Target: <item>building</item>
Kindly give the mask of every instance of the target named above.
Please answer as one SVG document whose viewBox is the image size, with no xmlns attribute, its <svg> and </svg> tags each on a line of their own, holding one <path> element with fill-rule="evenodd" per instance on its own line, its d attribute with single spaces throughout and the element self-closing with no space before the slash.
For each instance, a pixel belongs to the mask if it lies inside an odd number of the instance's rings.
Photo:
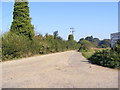
<svg viewBox="0 0 120 90">
<path fill-rule="evenodd" d="M 111 47 L 115 47 L 114 46 L 118 39 L 120 39 L 120 32 L 116 32 L 118 33 L 112 33 L 111 36 Z"/>
</svg>

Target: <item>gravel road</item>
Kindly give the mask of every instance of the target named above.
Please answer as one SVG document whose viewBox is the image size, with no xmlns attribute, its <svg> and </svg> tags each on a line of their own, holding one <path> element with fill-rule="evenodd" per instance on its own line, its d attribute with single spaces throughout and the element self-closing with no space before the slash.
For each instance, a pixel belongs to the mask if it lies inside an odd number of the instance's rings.
<svg viewBox="0 0 120 90">
<path fill-rule="evenodd" d="M 2 88 L 118 88 L 118 70 L 112 69 L 107 68 L 95 65 L 90 64 L 81 54 L 75 51 L 66 51 L 68 52 L 63 52 L 45 55 L 40 56 L 36 56 L 27 58 L 22 58 L 24 59 L 10 61 L 4 62 L 2 62 Z"/>
</svg>

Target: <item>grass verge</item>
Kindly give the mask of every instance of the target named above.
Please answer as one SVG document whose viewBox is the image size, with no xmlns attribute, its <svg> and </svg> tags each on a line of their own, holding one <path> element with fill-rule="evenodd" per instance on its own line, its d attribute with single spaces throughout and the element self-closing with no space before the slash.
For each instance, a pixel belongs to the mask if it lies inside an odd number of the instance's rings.
<svg viewBox="0 0 120 90">
<path fill-rule="evenodd" d="M 91 57 L 95 52 L 96 51 L 92 50 L 90 51 L 81 51 L 82 55 L 86 58 L 87 58 L 87 59 Z"/>
</svg>

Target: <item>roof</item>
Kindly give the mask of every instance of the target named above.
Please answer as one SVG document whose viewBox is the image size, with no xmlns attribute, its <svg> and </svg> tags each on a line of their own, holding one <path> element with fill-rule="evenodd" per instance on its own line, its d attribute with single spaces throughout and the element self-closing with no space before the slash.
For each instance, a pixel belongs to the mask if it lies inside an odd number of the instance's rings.
<svg viewBox="0 0 120 90">
<path fill-rule="evenodd" d="M 118 33 L 113 33 L 110 35 L 119 34 L 120 34 L 120 32 L 116 32 Z"/>
</svg>

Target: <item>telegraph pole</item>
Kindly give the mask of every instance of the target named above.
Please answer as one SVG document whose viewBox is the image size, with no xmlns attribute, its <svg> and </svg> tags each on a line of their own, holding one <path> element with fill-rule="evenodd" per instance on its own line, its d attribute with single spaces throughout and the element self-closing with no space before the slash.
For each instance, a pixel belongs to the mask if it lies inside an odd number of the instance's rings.
<svg viewBox="0 0 120 90">
<path fill-rule="evenodd" d="M 73 27 L 70 28 L 71 31 L 69 31 L 73 34 L 71 35 L 74 35 L 74 31 L 75 32 Z"/>
</svg>

